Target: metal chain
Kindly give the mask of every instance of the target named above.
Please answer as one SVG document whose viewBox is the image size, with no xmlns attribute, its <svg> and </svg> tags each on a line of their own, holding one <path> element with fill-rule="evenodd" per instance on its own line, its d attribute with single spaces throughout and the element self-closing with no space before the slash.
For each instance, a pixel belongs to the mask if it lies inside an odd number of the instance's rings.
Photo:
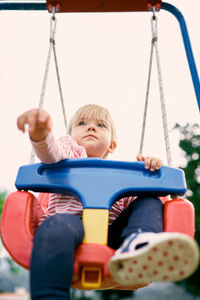
<svg viewBox="0 0 200 300">
<path fill-rule="evenodd" d="M 164 96 L 163 85 L 162 79 L 160 62 L 158 49 L 157 40 L 158 39 L 157 34 L 157 18 L 155 15 L 155 7 L 153 10 L 153 16 L 151 19 L 152 41 L 151 46 L 150 59 L 148 77 L 146 96 L 143 121 L 141 139 L 139 152 L 142 154 L 143 148 L 145 131 L 146 123 L 147 112 L 149 95 L 150 83 L 151 74 L 153 57 L 153 52 L 154 48 L 155 48 L 158 77 L 160 95 L 161 107 L 163 124 L 165 143 L 165 145 L 167 157 L 168 166 L 172 166 L 171 150 L 170 146 L 168 128 L 166 109 Z"/>
<path fill-rule="evenodd" d="M 44 102 L 44 98 L 47 84 L 47 80 L 48 76 L 50 63 L 52 50 L 53 49 L 55 65 L 56 69 L 57 79 L 59 88 L 59 92 L 61 101 L 62 109 L 64 118 L 65 128 L 67 131 L 67 121 L 66 114 L 65 110 L 63 97 L 61 83 L 60 78 L 58 65 L 56 52 L 55 43 L 55 37 L 57 21 L 55 14 L 56 10 L 55 7 L 52 7 L 52 16 L 50 20 L 50 41 L 47 59 L 45 70 L 42 87 L 40 97 L 39 104 L 39 108 L 43 108 Z M 30 159 L 29 161 L 31 165 L 31 163 L 34 163 L 35 159 L 35 154 L 33 149 L 32 148 Z"/>
</svg>

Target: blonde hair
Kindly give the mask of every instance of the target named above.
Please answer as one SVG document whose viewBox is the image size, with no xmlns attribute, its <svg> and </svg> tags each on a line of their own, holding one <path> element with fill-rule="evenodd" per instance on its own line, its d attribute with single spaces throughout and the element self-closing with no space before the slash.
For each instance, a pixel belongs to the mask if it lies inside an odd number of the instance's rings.
<svg viewBox="0 0 200 300">
<path fill-rule="evenodd" d="M 111 131 L 111 141 L 116 141 L 116 131 L 114 123 L 109 111 L 105 108 L 99 105 L 93 104 L 89 104 L 82 107 L 80 107 L 71 119 L 68 125 L 68 129 L 67 131 L 71 136 L 72 130 L 77 120 L 82 119 L 84 119 L 94 117 L 98 120 L 102 120 L 107 122 L 109 124 Z"/>
</svg>

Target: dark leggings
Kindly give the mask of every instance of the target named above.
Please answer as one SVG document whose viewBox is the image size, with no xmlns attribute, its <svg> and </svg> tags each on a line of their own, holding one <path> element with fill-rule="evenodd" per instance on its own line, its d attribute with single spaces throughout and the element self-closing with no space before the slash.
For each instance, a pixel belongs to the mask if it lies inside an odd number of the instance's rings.
<svg viewBox="0 0 200 300">
<path fill-rule="evenodd" d="M 57 214 L 45 220 L 37 230 L 34 238 L 34 242 L 31 260 L 30 274 L 31 286 L 31 296 L 33 300 L 70 300 L 70 287 L 72 279 L 73 269 L 73 260 L 76 247 L 82 242 L 84 235 L 84 231 L 82 222 L 78 216 L 66 214 Z M 116 250 L 121 244 L 131 233 L 142 232 L 161 232 L 163 229 L 163 204 L 159 199 L 147 197 L 145 198 L 138 198 L 131 203 L 128 208 L 124 210 L 121 214 L 109 227 L 108 245 Z"/>
</svg>

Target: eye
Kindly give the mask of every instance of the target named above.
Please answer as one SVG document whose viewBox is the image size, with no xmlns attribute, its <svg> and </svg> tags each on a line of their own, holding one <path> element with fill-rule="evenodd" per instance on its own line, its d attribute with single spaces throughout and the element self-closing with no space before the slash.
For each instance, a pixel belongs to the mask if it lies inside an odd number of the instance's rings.
<svg viewBox="0 0 200 300">
<path fill-rule="evenodd" d="M 79 121 L 77 125 L 79 126 L 86 125 L 85 121 L 81 120 L 83 121 Z"/>
<path fill-rule="evenodd" d="M 106 124 L 103 123 L 103 122 L 99 122 L 101 123 L 98 123 L 98 127 L 105 128 L 107 128 Z"/>
</svg>

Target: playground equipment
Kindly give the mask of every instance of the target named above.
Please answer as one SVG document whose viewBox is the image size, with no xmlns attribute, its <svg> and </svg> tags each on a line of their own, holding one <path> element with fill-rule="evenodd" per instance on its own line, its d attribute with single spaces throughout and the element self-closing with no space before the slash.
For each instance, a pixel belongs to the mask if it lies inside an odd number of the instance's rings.
<svg viewBox="0 0 200 300">
<path fill-rule="evenodd" d="M 185 233 L 194 238 L 194 207 L 189 201 L 178 198 L 186 192 L 185 174 L 181 170 L 170 167 L 164 167 L 153 173 L 144 169 L 144 164 L 139 162 L 125 162 L 109 161 L 88 158 L 84 159 L 66 160 L 52 165 L 34 164 L 20 167 L 16 181 L 16 186 L 18 190 L 7 197 L 3 211 L 1 222 L 1 236 L 4 245 L 12 257 L 25 268 L 29 268 L 33 237 L 41 216 L 48 204 L 48 197 L 51 192 L 70 194 L 77 196 L 83 203 L 83 221 L 85 229 L 85 238 L 83 244 L 78 247 L 75 254 L 73 287 L 81 289 L 136 289 L 149 283 L 138 286 L 121 286 L 113 280 L 108 270 L 107 263 L 115 251 L 107 246 L 108 224 L 108 212 L 113 203 L 120 198 L 127 196 L 153 195 L 164 197 L 164 231 Z M 98 12 L 143 11 L 164 9 L 172 13 L 179 20 L 187 57 L 199 107 L 200 107 L 200 84 L 185 22 L 181 13 L 173 6 L 160 0 L 147 0 L 131 1 L 125 0 L 85 1 L 71 0 L 65 1 L 47 0 L 47 2 L 17 3 L 0 3 L 0 10 L 14 10 L 23 9 L 48 10 L 54 14 L 61 12 Z M 29 191 L 40 192 L 38 199 Z M 173 200 L 169 199 L 168 195 L 173 195 Z M 168 162 L 170 166 L 170 156 Z M 100 193 L 104 189 L 104 194 Z M 90 189 L 87 188 L 90 183 Z M 95 203 L 93 200 L 95 194 Z"/>
</svg>

